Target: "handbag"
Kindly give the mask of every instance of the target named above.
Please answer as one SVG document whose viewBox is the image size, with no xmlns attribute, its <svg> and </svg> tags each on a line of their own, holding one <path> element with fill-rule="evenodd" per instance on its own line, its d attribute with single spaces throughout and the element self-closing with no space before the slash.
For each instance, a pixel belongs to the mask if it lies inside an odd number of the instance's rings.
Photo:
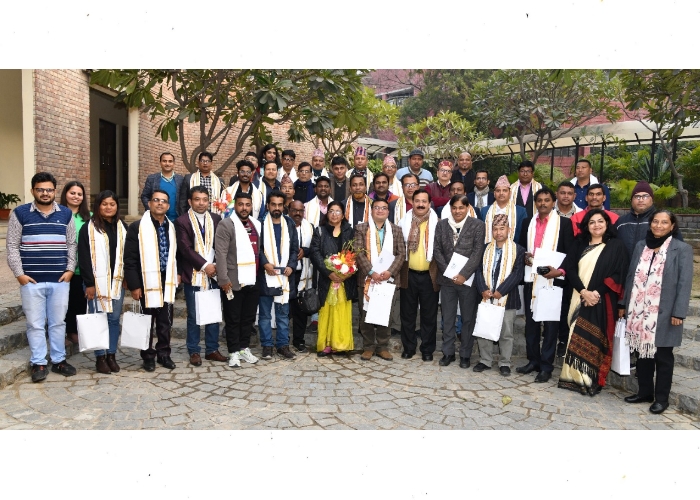
<svg viewBox="0 0 700 500">
<path fill-rule="evenodd" d="M 617 322 L 613 342 L 613 349 L 611 366 L 611 370 L 622 376 L 630 376 L 630 351 L 628 342 L 625 336 L 626 322 L 625 318 L 620 318 Z"/>
<path fill-rule="evenodd" d="M 319 298 L 317 290 L 315 288 L 311 288 L 297 292 L 297 303 L 300 310 L 306 314 L 309 315 L 313 314 L 319 311 L 321 307 Z"/>
<path fill-rule="evenodd" d="M 209 288 L 210 289 L 195 292 L 194 295 L 195 298 L 196 322 L 197 325 L 219 324 L 222 320 L 222 308 L 220 290 Z"/>
<path fill-rule="evenodd" d="M 142 313 L 139 301 L 139 314 L 134 311 L 136 302 L 132 302 L 132 311 L 127 311 L 123 313 L 121 336 L 120 346 L 135 348 L 141 350 L 147 350 L 150 345 L 152 316 Z"/>
<path fill-rule="evenodd" d="M 504 318 L 505 311 L 505 307 L 487 302 L 481 302 L 478 306 L 476 320 L 473 335 L 479 337 L 490 340 L 495 341 L 499 340 Z"/>
<path fill-rule="evenodd" d="M 535 291 L 536 297 L 532 306 L 533 321 L 537 322 L 546 321 L 560 321 L 563 288 L 559 287 L 551 286 L 546 286 Z"/>
<path fill-rule="evenodd" d="M 86 315 L 76 315 L 79 343 L 79 351 L 83 352 L 87 350 L 105 350 L 109 348 L 109 330 L 107 313 L 101 312 L 90 313 L 86 305 Z M 97 311 L 97 301 L 94 299 L 94 310 Z"/>
</svg>

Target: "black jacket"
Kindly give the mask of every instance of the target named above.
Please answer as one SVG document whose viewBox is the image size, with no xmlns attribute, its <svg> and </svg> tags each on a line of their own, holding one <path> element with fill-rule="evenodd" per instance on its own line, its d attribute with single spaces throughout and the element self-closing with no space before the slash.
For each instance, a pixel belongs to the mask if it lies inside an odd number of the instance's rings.
<svg viewBox="0 0 700 500">
<path fill-rule="evenodd" d="M 310 258 L 315 270 L 318 274 L 318 291 L 320 302 L 323 307 L 330 287 L 331 281 L 329 277 L 331 272 L 326 267 L 324 262 L 326 258 L 334 254 L 339 250 L 336 246 L 332 236 L 332 227 L 327 225 L 322 225 L 314 230 L 310 248 Z M 347 243 L 354 241 L 354 229 L 344 218 L 341 223 L 341 247 Z M 356 275 L 352 275 L 343 282 L 347 299 L 352 300 L 357 298 L 357 286 Z"/>
<path fill-rule="evenodd" d="M 282 288 L 271 288 L 267 286 L 266 277 L 266 273 L 263 266 L 269 262 L 266 257 L 264 252 L 265 248 L 265 234 L 264 225 L 262 225 L 259 243 L 259 259 L 258 280 L 260 292 L 262 296 L 276 296 L 282 294 Z M 290 267 L 294 271 L 296 271 L 297 263 L 297 258 L 299 247 L 297 231 L 294 222 L 290 217 L 283 215 L 287 225 L 290 245 L 288 262 L 286 267 Z M 297 295 L 296 275 L 293 271 L 289 277 L 290 295 L 290 299 L 295 299 Z"/>
<path fill-rule="evenodd" d="M 570 219 L 560 216 L 560 221 L 559 236 L 556 251 L 567 255 L 560 267 L 562 269 L 567 270 L 568 253 L 569 253 L 574 244 L 573 226 Z M 520 234 L 520 238 L 517 243 L 524 248 L 527 253 L 528 249 L 527 247 L 528 235 L 528 229 L 533 217 L 525 219 L 522 226 L 523 230 Z M 564 287 L 568 281 L 560 279 L 555 279 L 553 282 L 554 286 Z M 537 217 L 539 215 L 536 214 L 533 216 Z M 553 209 L 552 213 L 556 213 Z"/>
<path fill-rule="evenodd" d="M 129 225 L 126 237 L 124 251 L 124 277 L 127 283 L 129 290 L 132 291 L 143 288 L 142 272 L 139 244 L 139 228 L 143 218 Z M 169 245 L 169 231 L 168 227 L 169 221 L 166 216 L 165 225 L 166 245 Z M 179 259 L 175 258 L 178 276 L 181 271 Z M 151 217 L 151 221 L 157 229 L 158 225 L 157 221 Z"/>
<path fill-rule="evenodd" d="M 632 210 L 617 220 L 615 226 L 617 230 L 617 238 L 622 241 L 626 248 L 629 256 L 633 254 L 637 242 L 645 240 L 647 232 L 649 228 L 649 218 L 654 211 L 656 211 L 656 207 L 652 205 L 647 211 L 641 214 L 635 214 Z M 681 241 L 684 241 L 679 230 L 673 237 Z"/>
<path fill-rule="evenodd" d="M 505 308 L 518 310 L 521 306 L 520 299 L 520 295 L 517 289 L 518 284 L 523 281 L 524 275 L 524 261 L 525 249 L 516 243 L 516 259 L 511 273 L 496 290 L 503 296 L 507 295 Z M 478 267 L 475 276 L 475 285 L 480 294 L 488 289 L 483 272 L 483 265 Z"/>
<path fill-rule="evenodd" d="M 95 285 L 93 272 L 88 229 L 89 221 L 82 226 L 78 236 L 78 261 L 80 268 L 80 274 L 86 287 L 91 287 Z M 113 275 L 115 266 L 117 241 L 117 223 L 122 224 L 127 229 L 123 221 L 117 221 L 111 224 L 105 223 L 105 232 L 109 241 L 110 265 L 110 269 Z"/>
</svg>

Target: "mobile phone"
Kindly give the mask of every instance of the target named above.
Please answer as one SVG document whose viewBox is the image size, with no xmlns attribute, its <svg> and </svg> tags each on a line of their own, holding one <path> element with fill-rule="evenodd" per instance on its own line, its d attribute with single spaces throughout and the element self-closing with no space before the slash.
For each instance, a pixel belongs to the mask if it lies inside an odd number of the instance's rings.
<svg viewBox="0 0 700 500">
<path fill-rule="evenodd" d="M 537 269 L 537 274 L 545 276 L 547 273 L 549 273 L 549 267 L 547 266 L 538 266 Z"/>
<path fill-rule="evenodd" d="M 233 300 L 234 296 L 232 289 L 230 289 L 226 292 L 226 296 L 228 300 Z"/>
</svg>

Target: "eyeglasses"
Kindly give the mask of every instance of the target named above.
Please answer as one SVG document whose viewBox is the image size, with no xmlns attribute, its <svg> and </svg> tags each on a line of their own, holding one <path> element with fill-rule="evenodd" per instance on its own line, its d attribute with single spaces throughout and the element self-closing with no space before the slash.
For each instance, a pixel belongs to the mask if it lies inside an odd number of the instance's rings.
<svg viewBox="0 0 700 500">
<path fill-rule="evenodd" d="M 442 173 L 450 173 L 453 171 L 450 169 L 440 169 L 439 172 Z"/>
<path fill-rule="evenodd" d="M 388 211 L 389 209 L 388 207 L 384 206 L 372 206 L 373 210 L 380 211 L 378 212 Z"/>
<path fill-rule="evenodd" d="M 207 159 L 205 160 L 206 159 L 202 159 L 198 161 L 202 164 L 208 164 L 212 163 L 212 161 Z"/>
<path fill-rule="evenodd" d="M 403 185 L 404 187 L 409 188 L 417 187 L 419 185 L 415 183 L 408 183 Z"/>
<path fill-rule="evenodd" d="M 165 204 L 169 204 L 169 200 L 167 199 L 157 198 L 153 198 L 152 197 L 151 202 L 157 203 L 155 204 L 161 203 Z"/>
<path fill-rule="evenodd" d="M 285 161 L 292 161 L 295 159 L 291 157 L 283 157 L 282 160 Z"/>
<path fill-rule="evenodd" d="M 49 194 L 53 194 L 56 190 L 51 188 L 45 189 L 47 188 L 35 188 L 35 191 L 40 194 L 45 194 L 43 193 Z"/>
<path fill-rule="evenodd" d="M 332 211 L 328 211 L 328 214 L 331 215 L 342 215 L 342 213 L 341 211 L 333 210 Z"/>
<path fill-rule="evenodd" d="M 648 194 L 638 194 L 633 196 L 634 199 L 639 201 L 644 200 L 650 198 L 650 195 Z"/>
</svg>

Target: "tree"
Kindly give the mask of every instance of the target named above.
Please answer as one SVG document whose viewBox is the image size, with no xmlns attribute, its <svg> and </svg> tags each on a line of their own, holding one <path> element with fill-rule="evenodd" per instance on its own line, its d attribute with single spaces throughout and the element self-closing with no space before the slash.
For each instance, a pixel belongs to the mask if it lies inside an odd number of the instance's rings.
<svg viewBox="0 0 700 500">
<path fill-rule="evenodd" d="M 456 159 L 461 152 L 470 152 L 476 161 L 478 155 L 484 152 L 485 148 L 477 143 L 487 140 L 486 136 L 477 130 L 473 124 L 454 112 L 447 112 L 441 111 L 436 116 L 428 117 L 419 122 L 409 125 L 406 130 L 398 131 L 398 143 L 399 149 L 409 150 L 415 148 L 421 148 L 428 159 L 433 158 L 437 159 L 444 158 Z"/>
<path fill-rule="evenodd" d="M 688 208 L 688 192 L 683 186 L 683 174 L 677 169 L 673 151 L 675 142 L 682 134 L 686 127 L 700 120 L 700 70 L 625 70 L 618 72 L 622 85 L 621 98 L 626 105 L 625 114 L 629 117 L 638 121 L 646 128 L 657 135 L 660 146 L 664 153 L 677 184 L 684 208 Z"/>
<path fill-rule="evenodd" d="M 475 118 L 470 107 L 470 97 L 475 84 L 488 78 L 492 70 L 452 70 L 423 69 L 413 70 L 408 74 L 413 77 L 408 81 L 420 83 L 412 85 L 418 90 L 417 95 L 405 100 L 401 108 L 401 125 L 405 127 L 411 123 L 420 121 L 441 111 L 451 111 L 473 122 Z"/>
<path fill-rule="evenodd" d="M 617 95 L 615 81 L 610 79 L 601 71 L 590 70 L 582 71 L 567 71 L 564 77 L 554 78 L 549 70 L 500 70 L 493 73 L 488 80 L 476 84 L 473 92 L 472 109 L 483 125 L 491 129 L 500 129 L 505 136 L 517 138 L 522 160 L 527 159 L 525 136 L 534 135 L 531 158 L 533 162 L 558 138 L 575 128 L 582 126 L 596 116 L 605 115 L 613 122 L 619 115 L 619 110 L 613 101 Z"/>
<path fill-rule="evenodd" d="M 92 73 L 90 82 L 118 91 L 116 101 L 130 107 L 140 107 L 159 123 L 158 132 L 163 140 L 179 141 L 183 161 L 190 173 L 196 170 L 196 159 L 199 153 L 207 150 L 216 155 L 227 141 L 234 141 L 233 152 L 221 161 L 217 174 L 222 174 L 252 139 L 259 146 L 273 140 L 268 128 L 274 124 L 289 124 L 295 131 L 303 127 L 311 134 L 320 135 L 332 128 L 338 107 L 343 104 L 343 96 L 354 96 L 362 90 L 362 71 L 354 70 L 218 70 L 99 70 Z M 188 144 L 184 133 L 185 121 L 198 124 L 199 136 L 195 145 Z"/>
<path fill-rule="evenodd" d="M 304 123 L 295 123 L 290 128 L 289 137 L 296 142 L 308 141 L 320 144 L 330 157 L 349 154 L 352 150 L 352 145 L 360 136 L 374 133 L 378 130 L 391 129 L 395 127 L 398 116 L 398 109 L 375 96 L 374 91 L 368 87 L 364 87 L 351 95 L 334 95 L 324 105 L 329 109 L 333 110 L 332 125 L 321 133 L 311 133 Z"/>
</svg>

